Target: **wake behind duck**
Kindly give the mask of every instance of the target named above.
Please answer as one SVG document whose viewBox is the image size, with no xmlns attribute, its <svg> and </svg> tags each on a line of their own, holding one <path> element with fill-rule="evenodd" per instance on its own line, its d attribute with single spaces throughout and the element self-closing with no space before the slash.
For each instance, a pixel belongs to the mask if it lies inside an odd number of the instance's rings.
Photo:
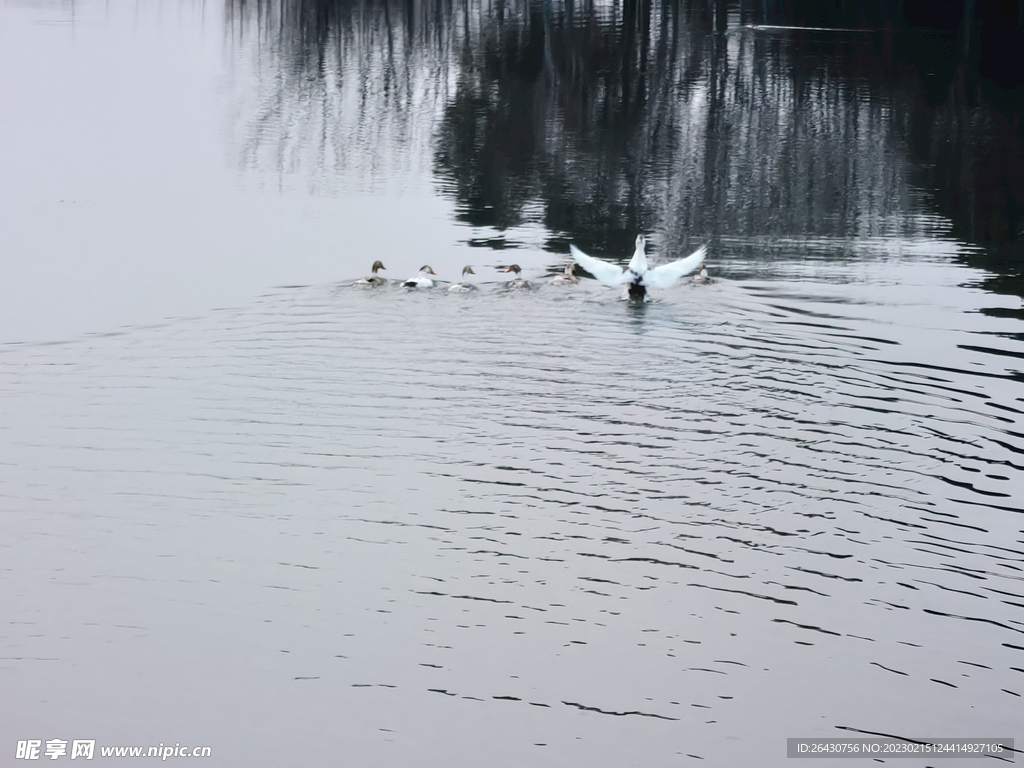
<svg viewBox="0 0 1024 768">
<path fill-rule="evenodd" d="M 569 249 L 577 263 L 592 274 L 601 283 L 610 286 L 626 285 L 627 289 L 623 297 L 635 301 L 646 301 L 648 287 L 664 289 L 670 288 L 683 277 L 695 271 L 703 264 L 707 249 L 703 246 L 685 258 L 653 268 L 648 266 L 645 250 L 646 240 L 642 234 L 636 238 L 636 248 L 631 260 L 626 268 L 589 256 L 572 244 Z"/>
</svg>

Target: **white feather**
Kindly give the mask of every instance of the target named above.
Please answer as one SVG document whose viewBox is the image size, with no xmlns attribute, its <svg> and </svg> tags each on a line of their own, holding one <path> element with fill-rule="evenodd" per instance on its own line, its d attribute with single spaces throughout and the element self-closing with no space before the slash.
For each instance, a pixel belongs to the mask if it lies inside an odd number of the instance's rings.
<svg viewBox="0 0 1024 768">
<path fill-rule="evenodd" d="M 697 270 L 703 262 L 707 251 L 706 246 L 703 246 L 688 257 L 648 270 L 643 274 L 641 282 L 646 287 L 651 287 L 663 289 L 670 288 L 681 278 Z"/>
<path fill-rule="evenodd" d="M 609 286 L 621 285 L 628 280 L 629 274 L 618 265 L 599 260 L 584 253 L 574 245 L 570 245 L 570 250 L 573 257 L 578 264 L 589 272 L 600 282 Z"/>
</svg>

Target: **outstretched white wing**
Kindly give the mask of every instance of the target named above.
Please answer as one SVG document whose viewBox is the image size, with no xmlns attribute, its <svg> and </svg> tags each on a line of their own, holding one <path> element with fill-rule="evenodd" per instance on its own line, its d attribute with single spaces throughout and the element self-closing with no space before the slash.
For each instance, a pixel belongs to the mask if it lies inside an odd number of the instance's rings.
<svg viewBox="0 0 1024 768">
<path fill-rule="evenodd" d="M 702 246 L 690 256 L 649 270 L 643 275 L 642 282 L 644 286 L 664 289 L 672 286 L 682 277 L 691 273 L 700 267 L 706 256 L 706 246 Z"/>
<path fill-rule="evenodd" d="M 593 275 L 598 281 L 606 285 L 615 286 L 626 282 L 628 275 L 620 266 L 594 258 L 580 251 L 576 246 L 570 244 L 570 250 L 573 257 L 578 264 Z"/>
</svg>

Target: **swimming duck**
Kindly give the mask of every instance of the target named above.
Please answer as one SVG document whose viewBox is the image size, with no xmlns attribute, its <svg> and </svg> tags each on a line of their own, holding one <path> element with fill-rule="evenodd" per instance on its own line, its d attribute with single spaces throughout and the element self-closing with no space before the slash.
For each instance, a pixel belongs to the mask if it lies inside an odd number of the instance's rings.
<svg viewBox="0 0 1024 768">
<path fill-rule="evenodd" d="M 511 272 L 515 274 L 515 278 L 505 283 L 505 287 L 512 290 L 523 289 L 527 289 L 532 287 L 529 281 L 520 277 L 521 273 L 521 269 L 517 264 L 513 264 L 507 269 L 503 271 L 507 273 Z"/>
<path fill-rule="evenodd" d="M 702 283 L 707 284 L 712 282 L 705 264 L 701 263 L 700 272 L 692 277 L 692 283 Z"/>
<path fill-rule="evenodd" d="M 574 273 L 575 263 L 571 262 L 565 266 L 564 274 L 557 275 L 551 280 L 551 284 L 556 285 L 572 285 L 578 283 L 578 278 Z"/>
<path fill-rule="evenodd" d="M 577 263 L 591 273 L 600 282 L 606 285 L 613 286 L 627 284 L 627 289 L 623 297 L 636 301 L 647 301 L 646 289 L 650 287 L 661 288 L 670 288 L 682 277 L 689 274 L 702 265 L 706 254 L 706 245 L 700 248 L 688 257 L 653 268 L 648 267 L 645 250 L 646 240 L 642 234 L 636 238 L 636 248 L 631 260 L 626 268 L 594 258 L 584 253 L 574 246 L 570 245 L 571 252 Z"/>
<path fill-rule="evenodd" d="M 449 292 L 468 292 L 477 290 L 477 286 L 466 281 L 466 274 L 474 275 L 476 274 L 471 266 L 465 266 L 462 271 L 462 275 L 463 281 L 454 284 L 449 287 Z"/>
<path fill-rule="evenodd" d="M 437 275 L 429 265 L 424 265 L 419 271 L 417 275 L 403 283 L 404 287 L 419 288 L 430 288 L 434 286 L 434 282 L 428 275 Z"/>
<path fill-rule="evenodd" d="M 387 280 L 377 274 L 378 271 L 386 269 L 380 260 L 374 262 L 372 269 L 372 275 L 358 280 L 356 281 L 356 285 L 365 286 L 380 286 Z"/>
</svg>

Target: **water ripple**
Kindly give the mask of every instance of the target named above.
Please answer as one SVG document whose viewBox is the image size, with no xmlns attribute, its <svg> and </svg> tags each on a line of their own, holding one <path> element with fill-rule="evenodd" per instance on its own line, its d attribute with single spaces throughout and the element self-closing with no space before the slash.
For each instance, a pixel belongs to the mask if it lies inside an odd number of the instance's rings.
<svg viewBox="0 0 1024 768">
<path fill-rule="evenodd" d="M 1021 395 L 1015 354 L 996 354 L 965 332 L 922 316 L 917 342 L 903 326 L 890 325 L 885 304 L 825 302 L 829 295 L 745 290 L 723 279 L 709 290 L 670 292 L 650 307 L 630 308 L 595 286 L 512 297 L 487 287 L 471 298 L 315 286 L 281 292 L 250 307 L 60 347 L 23 346 L 0 353 L 4 556 L 11 574 L 38 573 L 37 553 L 59 553 L 61 583 L 46 587 L 47 603 L 116 581 L 120 592 L 169 606 L 169 616 L 210 611 L 247 626 L 242 657 L 290 680 L 316 680 L 351 691 L 353 712 L 396 690 L 417 707 L 478 707 L 481 717 L 501 717 L 491 707 L 520 707 L 569 728 L 562 710 L 611 721 L 684 722 L 689 728 L 740 729 L 756 711 L 783 735 L 791 722 L 874 722 L 902 700 L 947 726 L 1011 728 L 1006 675 L 1022 668 L 1024 547 L 1013 489 L 1024 486 L 1024 435 L 1013 429 Z M 71 664 L 55 637 L 86 632 L 77 620 L 48 619 L 50 630 L 12 624 L 5 633 L 7 665 L 43 658 Z M 29 601 L 14 599 L 12 617 L 39 618 Z M 148 633 L 166 622 L 153 610 L 139 609 Z M 768 692 L 786 697 L 789 714 L 772 714 Z M 92 617 L 112 630 L 120 611 L 109 607 Z M 232 655 L 215 632 L 204 642 Z"/>
</svg>

